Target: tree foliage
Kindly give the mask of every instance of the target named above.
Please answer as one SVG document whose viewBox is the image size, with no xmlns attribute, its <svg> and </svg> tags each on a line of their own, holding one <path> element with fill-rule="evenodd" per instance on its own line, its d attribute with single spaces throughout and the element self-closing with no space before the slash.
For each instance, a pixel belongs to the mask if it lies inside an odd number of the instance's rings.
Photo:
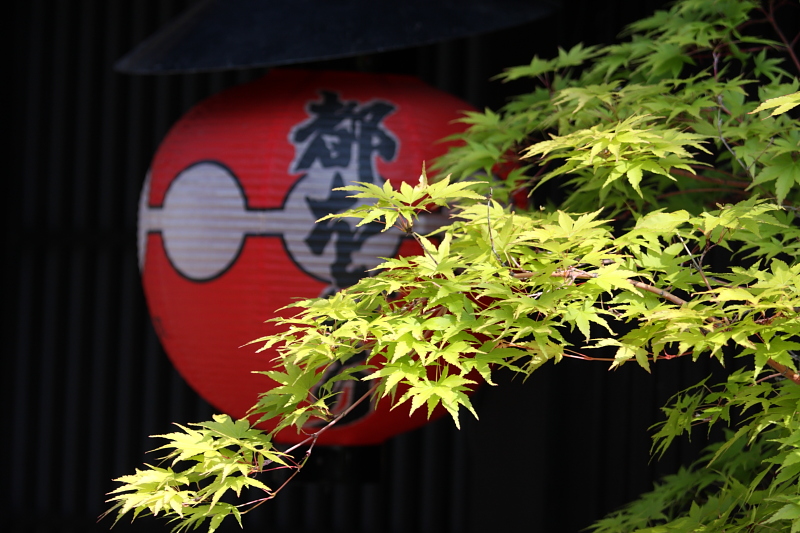
<svg viewBox="0 0 800 533">
<path fill-rule="evenodd" d="M 290 318 L 276 318 L 283 332 L 253 342 L 279 352 L 279 367 L 266 373 L 280 385 L 260 395 L 249 421 L 222 417 L 164 436 L 167 465 L 147 467 L 121 479 L 110 500 L 117 515 L 163 514 L 175 521 L 179 530 L 206 524 L 212 532 L 227 515 L 237 517 L 274 496 L 281 487 L 266 487 L 257 474 L 280 467 L 296 473 L 303 463 L 274 449 L 273 433 L 294 426 L 300 432 L 311 418 L 328 422 L 304 441 L 309 453 L 319 435 L 348 413 L 330 413 L 335 381 L 365 379 L 373 385 L 359 401 L 385 401 L 409 410 L 444 408 L 456 423 L 466 411 L 477 417 L 468 393 L 502 367 L 527 376 L 545 363 L 566 357 L 608 361 L 612 367 L 630 363 L 655 372 L 658 360 L 682 357 L 745 358 L 748 364 L 717 385 L 701 383 L 677 395 L 664 410 L 667 419 L 655 429 L 654 453 L 659 454 L 676 438 L 698 425 L 730 427 L 726 440 L 711 447 L 700 462 L 669 477 L 631 505 L 594 524 L 593 531 L 800 531 L 800 375 L 795 371 L 800 329 L 800 232 L 796 219 L 800 188 L 800 132 L 795 107 L 800 105 L 796 36 L 787 35 L 779 21 L 797 17 L 799 4 L 740 0 L 683 0 L 627 28 L 625 42 L 604 47 L 575 47 L 502 73 L 500 80 L 533 79 L 538 85 L 500 110 L 466 114 L 462 144 L 435 163 L 443 179 L 429 183 L 424 171 L 417 186 L 353 184 L 343 189 L 374 202 L 341 215 L 403 231 L 421 245 L 421 255 L 386 259 L 370 276 L 328 298 L 298 301 Z M 450 209 L 452 223 L 429 236 L 415 232 L 418 215 L 436 208 Z M 364 364 L 331 377 L 325 370 L 368 351 Z M 260 489 L 263 496 L 236 505 L 224 497 L 246 487 Z M 277 430 L 266 434 L 251 425 L 267 419 L 278 419 Z"/>
</svg>

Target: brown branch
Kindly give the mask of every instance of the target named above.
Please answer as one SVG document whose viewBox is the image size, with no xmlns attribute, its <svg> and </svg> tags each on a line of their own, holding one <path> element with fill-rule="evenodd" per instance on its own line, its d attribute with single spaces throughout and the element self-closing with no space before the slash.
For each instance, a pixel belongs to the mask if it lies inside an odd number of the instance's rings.
<svg viewBox="0 0 800 533">
<path fill-rule="evenodd" d="M 565 357 L 589 361 L 612 362 L 616 361 L 616 358 L 596 357 L 586 355 L 576 351 L 566 349 L 561 356 Z M 687 355 L 691 352 L 683 352 L 685 353 L 668 354 L 658 357 L 654 356 L 650 356 L 646 358 L 648 361 L 655 362 L 658 360 L 670 360 Z M 516 347 L 525 348 L 521 346 L 510 345 Z M 571 354 L 565 352 L 572 352 Z"/>
<path fill-rule="evenodd" d="M 661 200 L 671 197 L 684 194 L 699 193 L 732 193 L 740 195 L 746 194 L 740 189 L 705 188 L 696 188 L 694 189 L 689 189 L 673 191 L 659 195 L 656 199 Z"/>
<path fill-rule="evenodd" d="M 616 358 L 612 358 L 598 357 L 588 356 L 572 350 L 567 350 L 565 349 L 561 356 L 571 358 L 582 360 L 591 361 L 610 362 L 614 362 Z M 573 352 L 572 354 L 566 352 L 568 351 Z"/>
<path fill-rule="evenodd" d="M 319 430 L 309 435 L 307 438 L 284 451 L 281 453 L 288 454 L 302 446 L 311 442 L 311 447 L 315 444 L 317 439 L 325 432 L 332 427 L 351 412 L 356 407 L 362 403 L 367 398 L 373 394 L 380 384 L 380 380 L 371 387 L 371 388 L 355 401 L 350 406 L 340 413 Z M 262 467 L 274 462 L 270 460 L 263 463 Z"/>
<path fill-rule="evenodd" d="M 723 102 L 723 98 L 722 94 L 718 94 L 716 99 L 718 104 L 717 118 L 716 122 L 718 137 L 729 153 L 733 156 L 734 160 L 738 163 L 747 174 L 752 181 L 754 177 L 750 172 L 749 167 L 745 165 L 741 158 L 736 153 L 728 142 L 723 134 L 722 127 L 722 119 L 721 112 L 724 111 L 730 115 L 731 113 L 725 106 Z"/>
<path fill-rule="evenodd" d="M 652 293 L 658 296 L 668 300 L 678 305 L 682 305 L 688 302 L 667 291 L 639 281 L 629 279 L 628 281 L 635 287 Z M 560 269 L 552 273 L 550 277 L 561 277 L 569 280 L 582 279 L 591 279 L 599 277 L 597 273 L 569 268 L 571 269 Z M 534 272 L 516 272 L 511 275 L 518 279 L 528 279 L 536 275 Z"/>
<path fill-rule="evenodd" d="M 765 18 L 771 25 L 785 47 L 787 52 L 792 60 L 796 69 L 800 74 L 800 60 L 793 49 L 797 39 L 797 35 L 790 43 L 786 37 L 780 27 L 775 16 L 775 3 L 770 1 L 769 9 L 768 11 L 764 10 Z"/>
<path fill-rule="evenodd" d="M 628 281 L 635 287 L 652 293 L 680 306 L 681 306 L 689 302 L 682 299 L 667 291 L 641 282 L 629 279 Z"/>
<path fill-rule="evenodd" d="M 705 256 L 705 254 L 708 250 L 708 248 L 702 253 L 700 263 L 695 259 L 694 255 L 687 245 L 683 238 L 681 237 L 680 233 L 676 233 L 677 237 L 681 242 L 684 248 L 689 255 L 690 260 L 693 265 L 697 271 L 701 276 L 705 284 L 709 291 L 713 289 L 712 288 L 702 268 L 701 263 Z"/>
<path fill-rule="evenodd" d="M 770 358 L 767 361 L 767 365 L 776 370 L 779 374 L 792 381 L 796 384 L 800 386 L 800 373 L 796 372 L 789 367 L 782 364 Z"/>
<path fill-rule="evenodd" d="M 629 279 L 628 281 L 636 288 L 649 292 L 667 300 L 677 305 L 682 306 L 689 302 L 675 295 L 670 292 L 642 282 Z M 561 277 L 567 279 L 592 279 L 598 277 L 597 273 L 574 269 L 561 269 L 551 274 L 552 277 Z M 797 384 L 800 385 L 800 373 L 796 372 L 789 367 L 781 364 L 771 358 L 767 359 L 767 365 L 779 372 L 783 376 Z M 535 274 L 531 272 L 518 272 L 511 275 L 518 279 L 527 279 L 533 277 Z M 568 357 L 587 360 L 604 360 L 601 358 L 591 358 L 587 356 L 579 355 L 572 355 L 562 354 Z"/>
<path fill-rule="evenodd" d="M 722 185 L 736 188 L 745 189 L 751 185 L 751 182 L 740 180 L 726 180 L 693 173 L 682 169 L 671 168 L 669 173 L 679 176 L 686 177 L 700 181 L 719 184 Z"/>
<path fill-rule="evenodd" d="M 672 302 L 678 305 L 683 305 L 688 302 L 667 291 L 639 281 L 629 279 L 628 281 L 635 287 L 652 293 L 656 295 Z M 577 279 L 591 279 L 599 277 L 597 273 L 574 269 L 561 269 L 552 273 L 550 277 L 559 277 L 572 280 Z M 511 275 L 518 279 L 528 279 L 536 275 L 534 272 L 516 272 Z"/>
<path fill-rule="evenodd" d="M 313 449 L 319 437 L 326 431 L 332 427 L 350 413 L 353 409 L 359 405 L 374 393 L 380 384 L 379 379 L 371 388 L 319 430 L 312 434 L 302 441 L 289 448 L 281 453 L 287 455 L 303 445 L 310 444 L 304 455 L 303 459 L 300 463 L 288 467 L 294 470 L 290 476 L 276 489 L 266 497 L 250 501 L 236 506 L 238 508 L 250 507 L 241 513 L 248 512 L 275 497 L 299 472 L 305 464 Z M 264 472 L 264 467 L 274 462 L 272 459 L 262 462 L 259 472 Z"/>
</svg>

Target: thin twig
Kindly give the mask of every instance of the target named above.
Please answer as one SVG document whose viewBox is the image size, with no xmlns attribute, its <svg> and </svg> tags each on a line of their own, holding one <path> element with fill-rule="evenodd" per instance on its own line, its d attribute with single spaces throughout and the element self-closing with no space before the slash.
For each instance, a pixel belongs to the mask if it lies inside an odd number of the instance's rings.
<svg viewBox="0 0 800 533">
<path fill-rule="evenodd" d="M 589 356 L 574 350 L 565 349 L 561 356 L 576 359 L 590 361 L 613 362 L 618 360 L 615 358 L 599 357 Z M 678 354 L 667 354 L 659 357 L 653 356 L 649 356 L 646 358 L 648 361 L 655 362 L 658 360 L 670 360 L 690 354 L 687 352 Z M 570 354 L 565 352 L 573 352 Z"/>
<path fill-rule="evenodd" d="M 381 382 L 378 381 L 364 394 L 355 401 L 343 411 L 337 415 L 328 423 L 319 430 L 311 434 L 307 438 L 284 451 L 281 453 L 288 454 L 300 447 L 309 443 L 310 442 L 314 442 L 325 432 L 336 424 L 367 398 L 375 392 Z M 273 462 L 272 460 L 268 460 L 261 464 L 262 469 Z"/>
<path fill-rule="evenodd" d="M 700 274 L 708 289 L 709 290 L 713 290 L 709 283 L 704 273 L 700 263 L 696 260 L 694 256 L 679 233 L 676 232 L 677 237 L 681 242 L 684 248 L 689 255 L 691 261 L 693 265 L 698 272 Z"/>
<path fill-rule="evenodd" d="M 628 279 L 628 281 L 635 287 L 652 293 L 680 306 L 687 304 L 688 302 L 665 290 L 637 281 Z"/>
<path fill-rule="evenodd" d="M 266 497 L 244 503 L 236 506 L 237 508 L 250 507 L 244 512 L 248 512 L 257 507 L 263 503 L 272 499 L 296 476 L 305 464 L 313 449 L 319 437 L 326 431 L 335 425 L 375 392 L 380 384 L 380 379 L 365 393 L 323 427 L 300 442 L 281 453 L 287 455 L 293 451 L 300 447 L 310 443 L 309 447 L 300 463 L 288 467 L 293 470 L 292 474 L 275 490 Z M 274 463 L 274 460 L 265 460 L 261 465 L 259 471 L 263 472 L 265 466 Z"/>
<path fill-rule="evenodd" d="M 491 223 L 490 214 L 492 195 L 492 188 L 490 188 L 489 193 L 487 197 L 487 229 L 490 242 L 491 249 L 494 256 L 500 265 L 504 265 L 504 262 L 500 258 L 496 251 L 494 242 L 493 237 L 493 233 Z"/>
<path fill-rule="evenodd" d="M 750 186 L 751 182 L 740 180 L 726 180 L 718 178 L 715 178 L 695 173 L 680 169 L 672 168 L 669 173 L 679 176 L 686 177 L 699 181 L 720 184 L 720 185 L 732 187 L 740 189 L 744 189 Z"/>
<path fill-rule="evenodd" d="M 777 22 L 775 15 L 775 6 L 774 2 L 770 2 L 769 8 L 768 12 L 763 10 L 766 18 L 772 26 L 774 30 L 786 48 L 786 50 L 792 60 L 796 69 L 800 74 L 800 60 L 794 50 L 794 45 L 796 44 L 798 36 L 797 36 L 790 42 L 785 36 Z"/>
<path fill-rule="evenodd" d="M 628 282 L 636 288 L 647 291 L 672 302 L 678 305 L 683 305 L 689 302 L 675 295 L 670 292 L 636 280 L 628 279 Z M 561 269 L 552 273 L 550 277 L 559 277 L 567 279 L 593 279 L 598 277 L 598 273 L 585 271 L 574 269 Z M 510 275 L 518 279 L 528 279 L 537 275 L 532 272 L 515 272 Z"/>
<path fill-rule="evenodd" d="M 721 113 L 724 108 L 726 112 L 730 113 L 724 106 L 722 96 L 721 94 L 717 96 L 718 109 L 717 112 L 717 126 L 719 138 L 725 147 L 744 170 L 752 181 L 753 177 L 748 168 L 736 154 L 724 137 L 722 130 L 722 118 Z"/>
<path fill-rule="evenodd" d="M 652 293 L 673 303 L 680 306 L 686 305 L 689 302 L 667 291 L 645 283 L 629 279 L 628 281 L 636 288 Z M 767 365 L 779 372 L 783 376 L 797 384 L 800 385 L 800 373 L 796 372 L 789 367 L 781 364 L 770 357 L 767 361 Z M 550 276 L 577 279 L 590 279 L 598 277 L 598 273 L 565 269 L 553 272 Z M 511 274 L 518 279 L 527 279 L 536 275 L 530 272 L 520 272 Z"/>
<path fill-rule="evenodd" d="M 419 235 L 415 232 L 411 234 L 416 241 L 420 246 L 427 257 L 438 267 L 439 263 L 433 256 L 431 252 L 430 252 L 422 241 Z"/>
<path fill-rule="evenodd" d="M 774 137 L 771 137 L 766 147 L 764 148 L 747 168 L 746 171 L 747 169 L 748 174 L 751 174 L 750 171 L 760 159 L 763 155 L 772 145 L 774 141 Z"/>
<path fill-rule="evenodd" d="M 698 188 L 694 189 L 688 189 L 673 191 L 656 196 L 659 201 L 670 197 L 686 194 L 699 193 L 722 193 L 735 194 L 743 197 L 746 193 L 740 189 L 731 189 L 709 188 Z"/>
</svg>

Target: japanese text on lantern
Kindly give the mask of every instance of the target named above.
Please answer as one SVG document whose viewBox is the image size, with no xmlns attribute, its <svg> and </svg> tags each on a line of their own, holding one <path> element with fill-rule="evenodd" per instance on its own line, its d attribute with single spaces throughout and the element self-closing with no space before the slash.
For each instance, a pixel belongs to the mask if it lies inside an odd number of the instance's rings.
<svg viewBox="0 0 800 533">
<path fill-rule="evenodd" d="M 324 190 L 330 191 L 326 197 L 305 196 L 305 203 L 316 219 L 354 207 L 358 201 L 347 196 L 347 192 L 334 190 L 353 181 L 376 183 L 380 181 L 375 158 L 380 157 L 387 162 L 393 161 L 396 156 L 399 144 L 396 136 L 383 125 L 383 119 L 396 110 L 396 106 L 384 101 L 375 100 L 361 105 L 355 101 L 342 101 L 337 93 L 330 91 L 321 91 L 321 101 L 308 103 L 307 108 L 310 118 L 292 129 L 288 138 L 295 148 L 296 154 L 290 168 L 292 173 L 305 172 Z M 338 288 L 350 286 L 366 274 L 366 265 L 353 265 L 353 254 L 359 251 L 366 241 L 380 232 L 381 226 L 375 222 L 355 228 L 346 220 L 339 219 L 317 222 L 304 240 L 312 254 L 319 256 L 332 241 L 335 248 L 334 258 L 330 263 L 330 276 Z"/>
</svg>

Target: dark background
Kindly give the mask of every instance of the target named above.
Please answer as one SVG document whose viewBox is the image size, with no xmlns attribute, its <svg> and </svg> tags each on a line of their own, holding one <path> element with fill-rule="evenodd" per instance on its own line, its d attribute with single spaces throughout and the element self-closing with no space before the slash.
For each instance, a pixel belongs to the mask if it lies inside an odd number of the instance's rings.
<svg viewBox="0 0 800 533">
<path fill-rule="evenodd" d="M 152 329 L 137 271 L 135 230 L 138 196 L 150 159 L 170 126 L 195 103 L 225 88 L 263 75 L 264 69 L 194 75 L 134 76 L 114 73 L 112 63 L 192 3 L 174 0 L 14 1 L 7 29 L 12 41 L 12 73 L 5 78 L 13 93 L 8 110 L 11 170 L 6 178 L 5 238 L 3 407 L 5 454 L 3 530 L 16 533 L 107 531 L 112 521 L 95 522 L 114 478 L 134 471 L 155 443 L 146 436 L 170 431 L 170 424 L 208 419 L 213 411 L 173 370 Z M 710 371 L 711 365 L 663 361 L 652 376 L 630 364 L 610 374 L 602 364 L 568 360 L 539 370 L 525 383 L 500 375 L 500 388 L 483 387 L 474 400 L 482 421 L 466 421 L 460 432 L 444 419 L 375 447 L 319 450 L 296 482 L 244 522 L 249 531 L 306 532 L 318 531 L 379 532 L 577 531 L 651 486 L 653 479 L 692 459 L 700 442 L 682 443 L 660 461 L 649 461 L 649 426 L 660 419 L 658 409 L 672 394 Z M 649 14 L 663 1 L 579 0 L 547 18 L 512 29 L 414 49 L 306 65 L 310 67 L 412 74 L 479 107 L 500 107 L 510 95 L 525 89 L 524 83 L 506 85 L 488 80 L 506 67 L 529 62 L 533 54 L 552 56 L 558 46 L 611 42 L 624 25 Z M 167 523 L 148 518 L 118 525 L 117 531 L 168 531 Z"/>
</svg>

